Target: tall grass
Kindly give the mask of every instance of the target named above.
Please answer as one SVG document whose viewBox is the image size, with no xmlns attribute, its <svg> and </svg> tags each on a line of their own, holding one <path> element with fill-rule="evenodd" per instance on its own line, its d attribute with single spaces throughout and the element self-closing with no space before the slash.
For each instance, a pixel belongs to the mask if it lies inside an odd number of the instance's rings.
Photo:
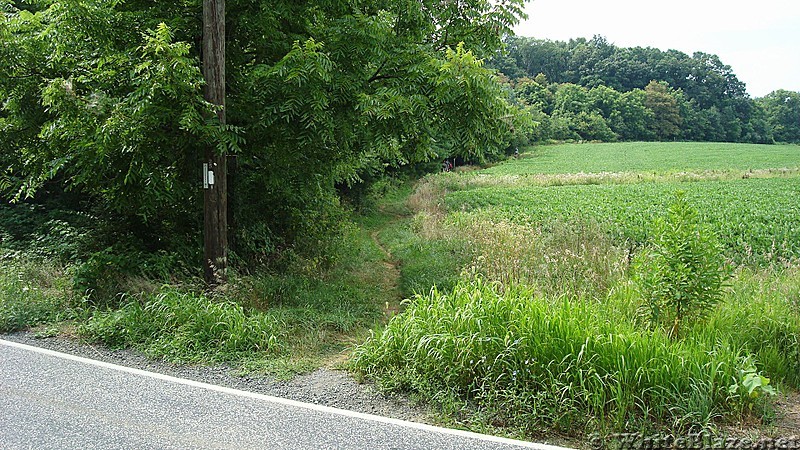
<svg viewBox="0 0 800 450">
<path fill-rule="evenodd" d="M 571 223 L 555 220 L 545 225 L 538 226 L 510 223 L 477 213 L 457 212 L 444 216 L 419 212 L 407 228 L 396 232 L 404 237 L 406 249 L 397 243 L 398 254 L 403 257 L 402 269 L 404 277 L 414 283 L 415 290 L 407 294 L 426 293 L 434 286 L 442 290 L 451 290 L 459 280 L 462 272 L 480 274 L 484 279 L 506 285 L 525 284 L 548 296 L 575 294 L 603 298 L 613 284 L 625 275 L 628 265 L 628 250 L 614 244 L 605 232 L 595 223 L 576 221 Z"/>
<path fill-rule="evenodd" d="M 19 254 L 14 251 L 0 256 L 0 332 L 9 332 L 69 318 L 73 315 L 73 297 L 71 293 L 71 281 L 63 267 Z"/>
<path fill-rule="evenodd" d="M 800 388 L 800 266 L 783 269 L 764 270 L 740 269 L 723 304 L 714 311 L 707 324 L 696 326 L 692 332 L 696 336 L 702 336 L 707 341 L 725 336 L 737 345 L 748 350 L 768 375 L 794 389 Z"/>
<path fill-rule="evenodd" d="M 285 328 L 281 322 L 272 316 L 261 313 L 248 313 L 238 304 L 227 301 L 215 301 L 202 295 L 172 290 L 167 290 L 157 294 L 130 298 L 120 309 L 96 313 L 87 323 L 79 326 L 79 333 L 113 347 L 136 347 L 150 355 L 176 361 L 219 361 L 232 360 L 258 352 L 278 353 L 282 350 L 278 337 Z"/>
<path fill-rule="evenodd" d="M 736 329 L 720 330 L 710 339 L 711 334 L 675 341 L 660 331 L 653 332 L 637 326 L 633 290 L 624 286 L 612 292 L 605 302 L 582 298 L 548 300 L 521 286 L 502 289 L 479 278 L 461 282 L 450 292 L 435 291 L 412 298 L 405 313 L 393 319 L 382 333 L 376 334 L 355 352 L 354 368 L 390 389 L 415 391 L 454 410 L 471 403 L 478 411 L 475 417 L 521 429 L 529 435 L 549 428 L 573 433 L 577 431 L 642 430 L 664 427 L 674 430 L 697 430 L 750 411 L 756 400 L 730 388 L 754 362 L 746 345 L 725 335 Z"/>
<path fill-rule="evenodd" d="M 345 247 L 340 250 L 333 266 L 323 270 L 316 260 L 307 261 L 297 258 L 291 262 L 291 269 L 288 273 L 260 272 L 244 275 L 232 274 L 228 284 L 211 295 L 189 287 L 167 286 L 144 292 L 124 294 L 115 309 L 96 309 L 78 329 L 83 337 L 114 347 L 134 347 L 154 357 L 176 361 L 197 363 L 226 361 L 246 365 L 248 370 L 264 371 L 284 376 L 313 369 L 338 356 L 384 318 L 383 307 L 386 287 L 381 282 L 379 269 L 383 256 L 366 232 L 353 229 Z"/>
<path fill-rule="evenodd" d="M 444 256 L 425 258 L 436 277 L 416 279 L 448 282 L 417 290 L 404 312 L 355 351 L 352 368 L 364 376 L 377 380 L 385 389 L 409 391 L 443 406 L 446 412 L 479 429 L 489 423 L 514 428 L 528 435 L 552 429 L 577 433 L 594 431 L 701 430 L 748 416 L 766 414 L 770 407 L 768 387 L 749 390 L 747 378 L 760 374 L 787 388 L 799 387 L 800 281 L 797 268 L 739 269 L 720 301 L 704 319 L 682 331 L 680 338 L 670 338 L 666 330 L 649 328 L 643 312 L 647 303 L 630 279 L 629 266 L 636 249 L 614 241 L 600 225 L 582 221 L 509 222 L 479 210 L 443 212 L 442 192 L 434 186 L 416 195 L 411 206 L 418 213 L 402 232 L 418 253 Z M 418 262 L 401 259 L 401 270 Z M 451 249 L 437 254 L 435 248 Z"/>
<path fill-rule="evenodd" d="M 460 211 L 446 212 L 444 202 L 445 192 L 435 177 L 420 182 L 408 200 L 408 208 L 416 214 L 411 220 L 398 222 L 385 229 L 380 236 L 400 262 L 402 292 L 407 296 L 428 292 L 434 287 L 446 291 L 452 289 L 460 279 L 463 272 L 479 274 L 485 279 L 507 285 L 528 284 L 544 295 L 575 294 L 604 297 L 611 285 L 624 275 L 629 263 L 629 249 L 614 243 L 602 227 L 595 222 L 575 220 L 570 222 L 556 219 L 540 224 L 513 223 L 479 211 Z"/>
</svg>

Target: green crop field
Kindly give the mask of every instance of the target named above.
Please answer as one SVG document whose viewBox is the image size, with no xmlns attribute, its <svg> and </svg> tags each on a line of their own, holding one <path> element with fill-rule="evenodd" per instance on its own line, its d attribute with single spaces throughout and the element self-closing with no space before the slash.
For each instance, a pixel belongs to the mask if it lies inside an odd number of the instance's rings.
<svg viewBox="0 0 800 450">
<path fill-rule="evenodd" d="M 772 262 L 800 258 L 800 171 L 800 146 L 778 146 L 708 143 L 623 143 L 619 144 L 574 144 L 537 148 L 518 159 L 469 175 L 473 181 L 464 181 L 445 198 L 448 209 L 481 213 L 493 219 L 528 225 L 546 225 L 555 221 L 585 221 L 597 223 L 613 237 L 637 245 L 646 241 L 652 220 L 661 214 L 677 192 L 682 191 L 703 219 L 717 231 L 731 258 L 738 262 Z M 625 171 L 626 177 L 607 176 L 594 182 L 566 175 L 575 172 L 592 173 Z M 653 178 L 652 173 L 676 173 L 695 170 L 698 174 L 688 182 L 676 181 L 675 177 Z M 525 181 L 545 173 L 549 184 L 539 186 Z M 710 172 L 741 171 L 746 173 L 720 179 Z M 763 178 L 747 177 L 749 170 L 760 171 Z M 517 177 L 503 183 L 492 183 L 509 175 Z"/>
<path fill-rule="evenodd" d="M 704 181 L 688 183 L 669 182 L 657 183 L 584 185 L 541 187 L 488 187 L 452 192 L 447 197 L 447 205 L 451 210 L 480 211 L 496 220 L 500 219 L 522 224 L 545 224 L 555 221 L 586 220 L 596 222 L 615 237 L 641 244 L 647 239 L 651 221 L 664 211 L 676 192 L 683 191 L 692 205 L 699 210 L 701 217 L 716 230 L 731 256 L 737 261 L 800 258 L 800 178 L 769 178 L 726 181 Z"/>
<path fill-rule="evenodd" d="M 767 145 L 685 142 L 687 143 L 629 143 L 574 144 L 534 147 L 524 153 L 519 160 L 487 169 L 481 173 L 499 175 L 552 174 L 614 172 L 663 172 L 723 170 L 753 170 L 787 168 L 792 169 L 800 168 L 800 145 Z"/>
</svg>

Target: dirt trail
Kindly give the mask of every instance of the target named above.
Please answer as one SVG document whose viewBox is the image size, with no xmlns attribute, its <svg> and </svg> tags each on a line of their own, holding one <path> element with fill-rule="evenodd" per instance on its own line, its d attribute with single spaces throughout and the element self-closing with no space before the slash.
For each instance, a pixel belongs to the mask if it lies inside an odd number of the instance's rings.
<svg viewBox="0 0 800 450">
<path fill-rule="evenodd" d="M 777 402 L 777 406 L 779 413 L 775 426 L 778 430 L 778 434 L 787 436 L 789 435 L 800 436 L 800 392 L 792 392 L 781 396 Z"/>
<path fill-rule="evenodd" d="M 371 232 L 370 235 L 373 242 L 381 251 L 384 255 L 384 259 L 382 265 L 384 269 L 382 274 L 381 281 L 382 286 L 387 295 L 388 300 L 385 305 L 385 310 L 386 320 L 389 320 L 400 312 L 400 304 L 403 298 L 400 288 L 400 278 L 401 274 L 398 261 L 393 256 L 391 252 L 380 240 L 380 229 Z"/>
</svg>

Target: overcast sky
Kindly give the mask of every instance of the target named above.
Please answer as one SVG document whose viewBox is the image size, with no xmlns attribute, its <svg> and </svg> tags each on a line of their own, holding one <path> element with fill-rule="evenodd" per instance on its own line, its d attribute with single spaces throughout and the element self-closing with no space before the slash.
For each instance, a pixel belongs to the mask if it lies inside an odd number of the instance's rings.
<svg viewBox="0 0 800 450">
<path fill-rule="evenodd" d="M 777 89 L 784 89 L 800 92 L 800 0 L 758 0 L 754 1 L 728 0 L 674 0 L 663 2 L 639 0 L 534 0 L 526 6 L 529 18 L 514 29 L 518 35 L 555 40 L 601 35 L 619 47 L 655 47 L 663 50 L 676 49 L 691 55 L 695 50 L 718 55 L 724 64 L 730 65 L 738 78 L 746 84 L 748 93 L 753 97 L 761 97 Z"/>
</svg>

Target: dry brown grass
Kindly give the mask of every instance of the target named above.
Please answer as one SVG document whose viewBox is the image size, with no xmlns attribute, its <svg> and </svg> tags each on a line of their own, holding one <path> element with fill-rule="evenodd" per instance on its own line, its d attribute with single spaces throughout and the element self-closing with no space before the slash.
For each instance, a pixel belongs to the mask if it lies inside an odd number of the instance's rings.
<svg viewBox="0 0 800 450">
<path fill-rule="evenodd" d="M 463 175 L 449 174 L 430 180 L 438 189 L 453 190 L 461 190 L 486 187 L 517 187 L 536 186 L 540 187 L 574 185 L 651 183 L 656 182 L 684 182 L 719 181 L 749 178 L 785 178 L 800 175 L 800 169 L 778 168 L 777 169 L 739 170 L 714 170 L 670 172 L 665 173 L 647 172 L 609 172 L 587 173 L 511 175 L 485 174 L 478 173 Z"/>
<path fill-rule="evenodd" d="M 603 297 L 614 283 L 625 274 L 628 266 L 627 252 L 618 246 L 596 225 L 588 223 L 570 223 L 560 222 L 548 224 L 546 228 L 494 220 L 483 216 L 478 212 L 455 212 L 448 214 L 444 207 L 445 189 L 442 184 L 442 176 L 421 183 L 409 200 L 409 206 L 416 214 L 412 222 L 413 231 L 427 240 L 446 240 L 464 247 L 474 256 L 467 270 L 504 285 L 512 286 L 521 283 L 533 286 L 543 294 L 555 296 L 576 294 Z"/>
</svg>

